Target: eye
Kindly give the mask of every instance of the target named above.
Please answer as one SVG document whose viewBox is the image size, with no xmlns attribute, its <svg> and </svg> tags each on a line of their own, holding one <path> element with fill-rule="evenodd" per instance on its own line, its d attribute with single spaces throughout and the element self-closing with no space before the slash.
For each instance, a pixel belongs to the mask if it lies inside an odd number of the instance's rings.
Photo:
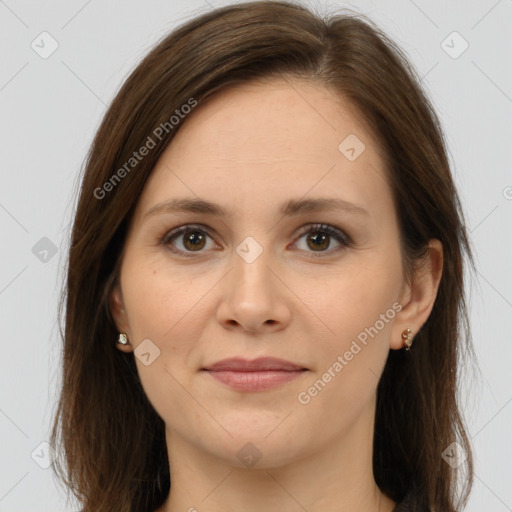
<svg viewBox="0 0 512 512">
<path fill-rule="evenodd" d="M 301 245 L 297 243 L 303 238 L 305 238 L 305 247 L 297 247 L 307 252 L 320 253 L 311 255 L 316 257 L 337 252 L 351 245 L 352 242 L 349 236 L 339 229 L 333 226 L 326 224 L 305 225 L 300 231 L 298 240 L 293 245 Z M 205 249 L 213 249 L 218 246 L 214 241 L 207 228 L 200 225 L 186 225 L 175 228 L 165 235 L 161 240 L 161 244 L 167 247 L 174 252 L 187 257 L 193 257 L 195 253 L 201 253 Z M 332 244 L 332 238 L 339 245 L 333 248 L 329 248 Z"/>
<path fill-rule="evenodd" d="M 324 253 L 333 253 L 343 249 L 351 245 L 351 239 L 342 230 L 326 224 L 315 224 L 313 225 L 306 226 L 301 230 L 301 234 L 298 240 L 305 237 L 306 249 L 299 247 L 299 249 L 309 251 L 307 252 Z M 337 247 L 328 249 L 330 248 L 332 242 L 332 238 L 338 243 Z M 314 257 L 320 256 L 323 254 L 315 254 Z"/>
<path fill-rule="evenodd" d="M 186 253 L 202 252 L 203 248 L 212 249 L 213 240 L 208 247 L 207 239 L 211 237 L 205 228 L 192 225 L 186 225 L 177 228 L 165 235 L 161 241 L 163 245 L 168 246 L 173 251 L 188 257 L 194 255 Z M 176 247 L 176 245 L 180 246 L 182 247 Z"/>
</svg>

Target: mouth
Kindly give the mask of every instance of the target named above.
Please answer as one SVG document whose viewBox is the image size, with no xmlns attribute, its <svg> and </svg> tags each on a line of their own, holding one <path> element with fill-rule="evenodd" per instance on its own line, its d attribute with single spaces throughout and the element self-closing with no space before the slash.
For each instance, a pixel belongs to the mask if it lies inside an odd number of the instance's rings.
<svg viewBox="0 0 512 512">
<path fill-rule="evenodd" d="M 205 373 L 209 374 L 212 378 L 237 391 L 251 392 L 262 391 L 274 388 L 284 384 L 304 375 L 309 369 L 285 360 L 274 358 L 260 358 L 252 361 L 241 358 L 232 358 L 220 361 L 201 369 Z"/>
</svg>

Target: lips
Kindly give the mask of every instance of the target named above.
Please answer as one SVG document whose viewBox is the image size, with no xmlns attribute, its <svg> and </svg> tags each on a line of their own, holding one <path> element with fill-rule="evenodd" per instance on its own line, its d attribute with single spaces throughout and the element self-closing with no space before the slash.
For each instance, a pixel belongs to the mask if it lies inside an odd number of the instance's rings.
<svg viewBox="0 0 512 512">
<path fill-rule="evenodd" d="M 268 390 L 282 385 L 299 377 L 309 370 L 304 367 L 281 359 L 264 357 L 250 361 L 242 358 L 233 358 L 223 360 L 201 369 L 217 381 L 239 392 L 258 392 Z"/>
<path fill-rule="evenodd" d="M 266 357 L 262 357 L 254 360 L 248 360 L 241 358 L 235 358 L 225 359 L 203 368 L 203 370 L 214 371 L 254 372 L 260 371 L 294 371 L 307 370 L 307 368 L 282 359 Z"/>
</svg>

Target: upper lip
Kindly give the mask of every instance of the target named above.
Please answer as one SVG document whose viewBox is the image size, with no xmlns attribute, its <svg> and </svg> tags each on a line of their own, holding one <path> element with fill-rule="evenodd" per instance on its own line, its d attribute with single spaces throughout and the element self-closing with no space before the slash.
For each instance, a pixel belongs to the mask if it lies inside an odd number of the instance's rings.
<svg viewBox="0 0 512 512">
<path fill-rule="evenodd" d="M 247 372 L 254 371 L 268 371 L 273 370 L 290 371 L 307 370 L 307 368 L 282 359 L 267 357 L 263 357 L 252 360 L 237 357 L 222 360 L 202 368 L 203 370 L 218 371 L 243 371 Z"/>
</svg>

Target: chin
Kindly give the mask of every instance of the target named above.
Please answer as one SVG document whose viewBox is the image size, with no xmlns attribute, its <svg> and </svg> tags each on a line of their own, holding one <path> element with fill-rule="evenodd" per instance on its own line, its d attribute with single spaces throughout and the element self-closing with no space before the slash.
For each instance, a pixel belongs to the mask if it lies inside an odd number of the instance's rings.
<svg viewBox="0 0 512 512">
<path fill-rule="evenodd" d="M 312 448 L 314 441 L 302 438 L 287 425 L 281 418 L 279 422 L 262 422 L 258 425 L 251 425 L 245 422 L 234 424 L 222 423 L 232 436 L 223 431 L 221 439 L 214 439 L 210 436 L 200 438 L 203 449 L 230 465 L 241 468 L 253 469 L 267 469 L 281 467 L 305 457 Z"/>
<path fill-rule="evenodd" d="M 270 441 L 264 437 L 260 439 L 235 438 L 230 441 L 226 447 L 226 451 L 219 451 L 217 445 L 213 454 L 228 465 L 238 468 L 250 470 L 260 470 L 273 469 L 285 466 L 298 460 L 306 454 L 302 452 L 299 446 L 290 444 L 289 440 L 284 439 L 274 440 L 278 442 Z"/>
</svg>

